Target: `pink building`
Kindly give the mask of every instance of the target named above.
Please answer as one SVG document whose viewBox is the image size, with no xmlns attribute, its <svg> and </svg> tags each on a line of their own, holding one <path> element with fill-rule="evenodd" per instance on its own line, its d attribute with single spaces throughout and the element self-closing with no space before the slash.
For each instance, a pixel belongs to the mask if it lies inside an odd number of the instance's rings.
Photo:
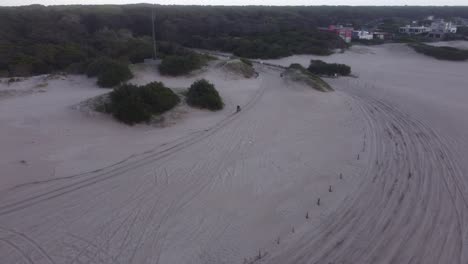
<svg viewBox="0 0 468 264">
<path fill-rule="evenodd" d="M 319 28 L 320 30 L 325 31 L 331 32 L 341 37 L 346 43 L 350 43 L 352 38 L 353 28 L 346 27 L 340 26 L 331 25 L 327 28 Z"/>
</svg>

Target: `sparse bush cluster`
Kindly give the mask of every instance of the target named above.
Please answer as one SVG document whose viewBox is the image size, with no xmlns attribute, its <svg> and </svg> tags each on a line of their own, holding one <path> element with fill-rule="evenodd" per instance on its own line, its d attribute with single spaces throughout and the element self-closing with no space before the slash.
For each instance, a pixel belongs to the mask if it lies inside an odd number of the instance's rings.
<svg viewBox="0 0 468 264">
<path fill-rule="evenodd" d="M 171 109 L 180 102 L 180 98 L 170 89 L 166 87 L 160 82 L 154 82 L 143 86 L 138 86 L 130 84 L 124 84 L 113 90 L 110 94 L 110 103 L 106 108 L 107 112 L 111 112 L 116 119 L 130 125 L 143 122 L 148 122 L 154 114 L 155 115 L 160 114 Z"/>
<path fill-rule="evenodd" d="M 202 79 L 193 83 L 190 87 L 187 94 L 187 102 L 190 106 L 212 110 L 212 111 L 221 110 L 224 106 L 223 101 L 218 92 L 215 88 L 213 84 L 204 79 Z"/>
<path fill-rule="evenodd" d="M 311 73 L 319 75 L 323 75 L 332 76 L 336 74 L 339 75 L 346 76 L 350 74 L 351 72 L 351 67 L 347 65 L 343 64 L 331 63 L 327 63 L 323 61 L 319 60 L 311 60 L 311 63 L 307 70 L 311 72 Z"/>
<path fill-rule="evenodd" d="M 420 53 L 442 60 L 461 61 L 468 60 L 468 50 L 464 50 L 451 47 L 436 47 L 421 43 L 414 43 L 408 45 L 413 48 L 416 52 Z"/>
<path fill-rule="evenodd" d="M 123 84 L 113 90 L 109 95 L 106 100 L 99 100 L 98 104 L 94 106 L 97 111 L 112 114 L 118 120 L 129 125 L 150 121 L 154 115 L 159 115 L 175 107 L 181 100 L 179 96 L 160 82 L 154 82 L 141 86 L 130 84 Z M 186 96 L 186 100 L 188 104 L 194 107 L 208 109 L 213 111 L 222 109 L 224 105 L 221 98 L 215 88 L 214 85 L 203 79 L 193 83 L 189 89 Z"/>
<path fill-rule="evenodd" d="M 318 76 L 312 73 L 305 68 L 301 65 L 297 63 L 292 63 L 286 70 L 283 74 L 284 75 L 285 75 L 292 80 L 302 82 L 311 87 L 319 91 L 324 92 L 329 92 L 334 90 L 331 86 Z"/>
<path fill-rule="evenodd" d="M 164 75 L 177 76 L 184 75 L 189 73 L 204 66 L 210 60 L 215 59 L 210 56 L 196 53 L 183 48 L 178 48 L 174 50 L 168 50 L 166 54 L 163 58 L 159 68 L 160 73 Z"/>
<path fill-rule="evenodd" d="M 92 61 L 87 68 L 86 73 L 88 77 L 98 77 L 97 84 L 101 87 L 110 88 L 118 85 L 134 77 L 129 69 L 127 64 L 104 57 L 102 57 Z"/>
</svg>

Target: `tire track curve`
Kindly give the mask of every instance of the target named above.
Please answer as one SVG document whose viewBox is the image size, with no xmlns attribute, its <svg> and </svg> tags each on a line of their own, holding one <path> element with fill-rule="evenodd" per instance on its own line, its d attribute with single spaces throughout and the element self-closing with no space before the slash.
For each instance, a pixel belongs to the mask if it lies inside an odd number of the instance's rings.
<svg viewBox="0 0 468 264">
<path fill-rule="evenodd" d="M 266 87 L 262 82 L 261 86 L 251 99 L 249 100 L 240 113 L 234 113 L 222 120 L 212 127 L 198 134 L 161 151 L 152 152 L 126 164 L 118 163 L 116 164 L 122 166 L 111 167 L 109 171 L 101 172 L 97 174 L 70 184 L 66 184 L 49 191 L 44 192 L 22 200 L 1 206 L 0 207 L 0 216 L 6 215 L 29 207 L 35 204 L 52 199 L 97 183 L 120 175 L 124 175 L 127 172 L 144 165 L 150 164 L 174 154 L 200 141 L 209 137 L 230 123 L 239 118 L 249 111 L 264 94 Z"/>
<path fill-rule="evenodd" d="M 443 137 L 428 126 L 404 113 L 390 104 L 353 89 L 346 91 L 361 110 L 363 118 L 367 119 L 368 125 L 373 131 L 371 145 L 376 151 L 369 168 L 365 173 L 365 180 L 359 192 L 351 200 L 345 201 L 338 210 L 328 216 L 318 228 L 305 235 L 294 244 L 269 259 L 268 263 L 452 263 L 467 264 L 467 238 L 468 208 L 466 187 L 460 167 L 447 146 Z"/>
</svg>

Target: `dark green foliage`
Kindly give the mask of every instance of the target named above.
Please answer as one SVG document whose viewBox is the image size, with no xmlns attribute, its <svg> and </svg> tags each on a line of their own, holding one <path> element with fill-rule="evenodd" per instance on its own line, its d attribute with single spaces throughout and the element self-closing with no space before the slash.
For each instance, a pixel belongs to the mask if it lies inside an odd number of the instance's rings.
<svg viewBox="0 0 468 264">
<path fill-rule="evenodd" d="M 114 61 L 109 58 L 105 57 L 101 57 L 94 60 L 89 63 L 86 71 L 86 75 L 89 77 L 97 77 L 103 70 L 104 69 L 113 63 Z"/>
<path fill-rule="evenodd" d="M 197 54 L 192 53 L 188 55 L 171 55 L 164 58 L 159 66 L 159 70 L 161 74 L 175 76 L 187 74 L 196 69 L 200 68 L 202 64 L 201 60 Z"/>
<path fill-rule="evenodd" d="M 153 57 L 153 48 L 151 43 L 148 39 L 144 40 L 138 39 L 133 39 L 128 42 L 128 50 L 125 52 L 127 56 L 129 61 L 132 63 L 139 63 L 144 62 L 145 59 L 148 59 Z"/>
<path fill-rule="evenodd" d="M 91 62 L 88 66 L 86 73 L 89 77 L 93 77 L 97 76 L 98 78 L 97 84 L 101 87 L 109 88 L 120 84 L 128 80 L 133 77 L 133 76 L 127 65 L 123 63 L 107 58 L 102 57 Z"/>
<path fill-rule="evenodd" d="M 141 87 L 141 95 L 144 101 L 150 108 L 152 113 L 157 114 L 162 113 L 171 109 L 180 102 L 180 98 L 170 89 L 166 87 L 160 82 L 154 82 Z"/>
<path fill-rule="evenodd" d="M 464 36 L 466 38 L 468 38 L 468 26 L 463 26 L 465 27 L 458 27 L 457 30 L 457 34 Z"/>
<path fill-rule="evenodd" d="M 351 67 L 347 65 L 343 64 L 329 63 L 324 62 L 320 60 L 311 60 L 311 63 L 309 67 L 308 66 L 308 71 L 314 74 L 321 75 L 333 76 L 334 74 L 345 76 L 349 75 L 351 72 Z"/>
<path fill-rule="evenodd" d="M 332 34 L 318 31 L 316 27 L 329 25 L 350 23 L 371 27 L 379 27 L 383 30 L 394 31 L 400 25 L 432 15 L 442 18 L 465 17 L 468 12 L 468 7 L 422 7 L 363 7 L 337 6 L 283 7 L 174 6 L 148 5 L 118 5 L 89 6 L 47 6 L 35 5 L 20 7 L 0 7 L 0 75 L 5 76 L 40 74 L 68 69 L 70 65 L 76 65 L 71 69 L 76 70 L 78 64 L 103 56 L 122 61 L 135 63 L 153 57 L 151 38 L 152 29 L 150 11 L 155 7 L 157 15 L 155 22 L 159 56 L 163 57 L 169 54 L 176 55 L 166 43 L 176 43 L 181 46 L 227 51 L 242 57 L 259 58 L 275 58 L 292 54 L 313 54 L 328 55 L 332 49 L 345 47 L 344 41 Z M 460 35 L 466 35 L 461 28 Z"/>
<path fill-rule="evenodd" d="M 185 48 L 180 47 L 176 45 L 170 45 L 170 48 L 165 51 L 166 56 L 164 56 L 159 68 L 160 73 L 164 75 L 177 76 L 187 74 L 194 70 L 198 69 L 202 67 L 207 64 L 207 62 L 216 58 L 206 54 L 202 54 L 196 53 Z"/>
<path fill-rule="evenodd" d="M 123 65 L 119 64 L 117 64 L 109 68 L 104 69 L 98 76 L 97 84 L 101 87 L 106 88 L 110 88 L 116 86 L 129 79 L 132 77 L 132 74 L 128 68 L 128 66 Z"/>
<path fill-rule="evenodd" d="M 113 90 L 110 94 L 110 104 L 106 107 L 106 111 L 112 113 L 115 118 L 127 124 L 132 125 L 138 123 L 151 121 L 150 120 L 153 115 L 160 114 L 171 109 L 179 103 L 180 101 L 179 97 L 170 89 L 166 87 L 160 82 L 155 82 L 142 86 L 137 86 L 129 84 L 124 84 Z"/>
<path fill-rule="evenodd" d="M 147 122 L 152 118 L 151 109 L 144 101 L 139 90 L 137 86 L 125 84 L 113 90 L 110 95 L 111 103 L 109 108 L 115 118 L 127 124 L 131 125 L 142 122 Z"/>
<path fill-rule="evenodd" d="M 202 79 L 193 83 L 189 89 L 187 95 L 187 103 L 190 105 L 195 107 L 208 109 L 213 111 L 220 110 L 225 106 L 218 92 L 215 88 L 213 84 L 209 83 L 206 79 Z"/>
<path fill-rule="evenodd" d="M 436 47 L 421 43 L 412 43 L 414 44 L 409 44 L 415 51 L 435 58 L 438 59 L 442 60 L 461 61 L 468 60 L 468 50 L 464 50 L 451 47 Z"/>
<path fill-rule="evenodd" d="M 250 36 L 219 36 L 203 39 L 200 45 L 191 45 L 195 47 L 207 49 L 219 49 L 223 51 L 230 52 L 240 57 L 266 59 L 273 58 L 278 58 L 288 56 L 294 54 L 306 54 L 327 55 L 331 54 L 331 49 L 340 48 L 346 48 L 345 44 L 340 38 L 333 34 L 316 30 L 300 31 L 295 31 L 290 29 L 294 31 L 277 32 L 266 34 Z"/>
</svg>

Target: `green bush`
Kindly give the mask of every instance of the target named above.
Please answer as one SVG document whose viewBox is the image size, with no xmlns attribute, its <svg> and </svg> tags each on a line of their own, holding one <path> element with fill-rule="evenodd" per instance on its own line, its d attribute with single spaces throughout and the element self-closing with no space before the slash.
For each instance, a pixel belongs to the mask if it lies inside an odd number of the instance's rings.
<svg viewBox="0 0 468 264">
<path fill-rule="evenodd" d="M 160 82 L 155 82 L 142 86 L 138 86 L 127 84 L 122 85 L 112 91 L 110 95 L 110 103 L 106 110 L 111 113 L 118 120 L 130 125 L 138 123 L 151 121 L 150 120 L 153 115 L 160 114 L 173 108 L 180 102 L 180 98 L 170 89 L 166 87 Z"/>
<path fill-rule="evenodd" d="M 199 55 L 194 53 L 191 53 L 186 55 L 171 55 L 164 58 L 159 66 L 159 70 L 161 74 L 165 75 L 176 76 L 187 74 L 194 70 L 195 70 L 203 66 L 203 62 Z"/>
<path fill-rule="evenodd" d="M 92 77 L 97 76 L 98 78 L 97 84 L 101 87 L 107 88 L 116 86 L 132 78 L 133 76 L 127 65 L 117 61 L 108 58 L 102 57 L 104 58 L 99 58 L 91 62 L 88 66 L 86 73 L 88 77 Z"/>
<path fill-rule="evenodd" d="M 416 52 L 420 53 L 442 60 L 461 61 L 468 60 L 468 50 L 463 50 L 451 47 L 444 47 L 446 46 L 438 47 L 432 46 L 421 43 L 414 43 L 408 45 L 413 48 Z"/>
<path fill-rule="evenodd" d="M 189 89 L 187 95 L 187 103 L 192 106 L 201 108 L 205 108 L 214 111 L 222 109 L 225 106 L 218 92 L 215 88 L 213 84 L 209 83 L 206 79 L 202 79 L 193 83 Z"/>
<path fill-rule="evenodd" d="M 164 86 L 164 84 L 160 82 L 154 82 L 144 86 L 140 88 L 142 97 L 144 102 L 150 107 L 153 114 L 158 114 L 162 113 L 171 109 L 180 102 L 180 98 L 170 89 Z"/>
<path fill-rule="evenodd" d="M 336 74 L 339 75 L 347 76 L 351 73 L 351 69 L 352 68 L 347 65 L 343 64 L 329 63 L 324 62 L 320 60 L 311 60 L 311 63 L 308 69 L 311 73 L 319 75 L 326 75 L 331 76 Z"/>
<path fill-rule="evenodd" d="M 89 77 L 94 77 L 98 76 L 101 71 L 108 66 L 113 63 L 113 62 L 114 61 L 109 58 L 105 57 L 101 57 L 94 60 L 89 63 L 86 71 L 86 75 Z"/>
<path fill-rule="evenodd" d="M 131 125 L 142 122 L 148 122 L 151 118 L 151 108 L 145 103 L 137 86 L 126 84 L 113 90 L 110 95 L 110 99 L 111 101 L 109 109 L 112 113 L 115 118 L 127 124 Z"/>
</svg>

